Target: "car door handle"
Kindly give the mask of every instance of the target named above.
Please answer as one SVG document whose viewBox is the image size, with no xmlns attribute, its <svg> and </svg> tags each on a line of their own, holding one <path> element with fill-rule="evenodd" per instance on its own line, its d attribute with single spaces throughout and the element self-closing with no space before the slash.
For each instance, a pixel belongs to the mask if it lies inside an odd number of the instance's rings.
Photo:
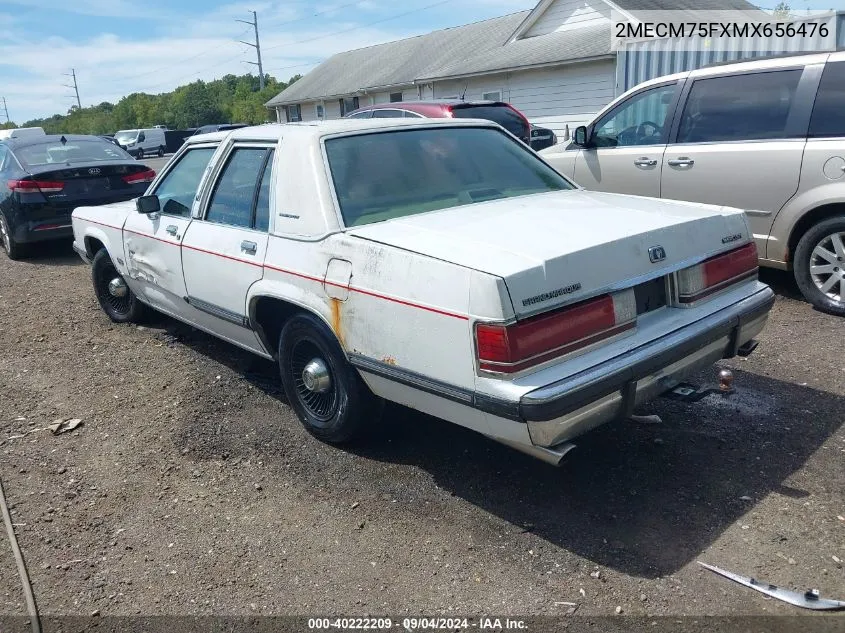
<svg viewBox="0 0 845 633">
<path fill-rule="evenodd" d="M 173 236 L 175 236 L 179 228 L 175 225 L 168 225 L 165 230 L 169 234 Z"/>
<path fill-rule="evenodd" d="M 669 160 L 668 163 L 670 166 L 677 167 L 685 167 L 694 165 L 694 160 L 687 157 L 679 157 L 681 158 Z"/>
<path fill-rule="evenodd" d="M 645 167 L 654 166 L 659 162 L 655 159 L 650 159 L 646 157 L 642 157 L 635 160 L 633 165 L 640 167 Z"/>
<path fill-rule="evenodd" d="M 246 253 L 254 255 L 257 251 L 257 245 L 255 242 L 247 241 L 242 241 L 241 246 L 241 250 Z"/>
</svg>

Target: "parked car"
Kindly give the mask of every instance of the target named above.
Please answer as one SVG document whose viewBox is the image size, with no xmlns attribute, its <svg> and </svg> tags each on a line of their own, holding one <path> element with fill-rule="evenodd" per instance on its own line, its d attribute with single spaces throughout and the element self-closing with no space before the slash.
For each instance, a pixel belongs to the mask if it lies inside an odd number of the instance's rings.
<svg viewBox="0 0 845 633">
<path fill-rule="evenodd" d="M 479 118 L 493 121 L 499 124 L 525 143 L 530 145 L 530 123 L 522 113 L 508 103 L 491 101 L 466 101 L 455 99 L 440 99 L 442 100 L 410 101 L 377 104 L 362 107 L 348 114 L 345 118 L 357 119 L 374 118 Z"/>
<path fill-rule="evenodd" d="M 128 200 L 143 194 L 155 175 L 154 171 L 135 160 L 119 147 L 97 136 L 75 135 L 27 135 L 0 141 L 0 233 L 4 250 L 10 259 L 18 259 L 24 255 L 28 246 L 37 242 L 66 238 L 72 236 L 71 213 L 76 206 L 103 204 Z"/>
<path fill-rule="evenodd" d="M 93 290 L 106 314 L 115 322 L 138 321 L 149 306 L 277 363 L 288 401 L 310 434 L 333 444 L 347 441 L 371 429 L 384 398 L 448 420 L 553 463 L 559 463 L 576 436 L 677 385 L 685 376 L 722 358 L 751 353 L 774 300 L 772 290 L 757 281 L 757 253 L 742 210 L 584 191 L 551 169 L 537 154 L 490 121 L 406 118 L 260 126 L 190 138 L 138 201 L 78 209 L 73 213 L 74 249 L 92 265 Z"/>
<path fill-rule="evenodd" d="M 575 129 L 574 142 L 543 150 L 542 155 L 553 167 L 588 189 L 728 205 L 746 209 L 763 266 L 792 270 L 803 296 L 818 309 L 845 317 L 845 106 L 845 52 L 782 57 L 710 67 L 651 80 L 630 90 L 602 110 L 590 125 Z"/>
<path fill-rule="evenodd" d="M 234 124 L 212 124 L 201 126 L 194 131 L 192 135 L 204 134 L 213 132 L 224 131 L 228 131 L 249 126 L 248 124 L 242 123 L 236 123 Z"/>
<path fill-rule="evenodd" d="M 553 146 L 557 143 L 557 137 L 554 131 L 547 128 L 535 126 L 531 126 L 531 141 L 530 145 L 533 150 L 538 151 Z"/>
<path fill-rule="evenodd" d="M 14 138 L 20 138 L 34 136 L 45 136 L 46 134 L 42 127 L 27 127 L 25 128 L 13 128 L 0 130 L 0 140 L 4 140 Z"/>
<path fill-rule="evenodd" d="M 120 146 L 133 156 L 140 160 L 146 156 L 155 155 L 162 157 L 166 152 L 166 145 L 165 130 L 158 128 L 123 130 L 116 132 L 115 137 Z"/>
</svg>

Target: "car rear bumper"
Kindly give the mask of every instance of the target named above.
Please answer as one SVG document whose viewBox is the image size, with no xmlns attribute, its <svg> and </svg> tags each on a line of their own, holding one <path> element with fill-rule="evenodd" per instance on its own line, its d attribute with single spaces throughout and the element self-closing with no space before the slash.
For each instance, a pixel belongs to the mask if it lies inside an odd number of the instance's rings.
<svg viewBox="0 0 845 633">
<path fill-rule="evenodd" d="M 70 215 L 62 215 L 54 218 L 30 222 L 24 222 L 12 228 L 12 235 L 15 240 L 20 243 L 32 243 L 70 238 L 74 237 Z"/>
<path fill-rule="evenodd" d="M 536 446 L 553 447 L 608 421 L 630 413 L 634 407 L 671 389 L 691 375 L 723 358 L 731 358 L 763 329 L 774 301 L 774 292 L 766 286 L 746 298 L 694 323 L 571 377 L 526 393 L 518 401 L 519 416 L 527 422 L 532 443 Z"/>
</svg>

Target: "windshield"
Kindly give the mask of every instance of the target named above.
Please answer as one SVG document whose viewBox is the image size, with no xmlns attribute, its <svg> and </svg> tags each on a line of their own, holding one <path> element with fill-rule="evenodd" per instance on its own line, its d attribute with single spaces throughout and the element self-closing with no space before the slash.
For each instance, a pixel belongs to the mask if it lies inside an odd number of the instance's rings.
<svg viewBox="0 0 845 633">
<path fill-rule="evenodd" d="M 138 130 L 130 130 L 128 131 L 120 131 L 115 134 L 115 139 L 121 142 L 131 141 L 136 139 L 138 135 Z"/>
<path fill-rule="evenodd" d="M 488 128 L 447 128 L 438 129 L 402 130 L 341 137 L 325 140 L 326 153 L 345 226 L 358 226 L 461 205 L 539 193 L 574 189 L 572 185 L 524 146 L 499 130 Z"/>
<path fill-rule="evenodd" d="M 131 156 L 121 148 L 102 139 L 92 139 L 90 140 L 70 140 L 63 145 L 60 140 L 23 146 L 15 150 L 16 155 L 21 162 L 29 166 L 37 166 L 60 163 L 66 164 L 90 162 L 101 162 L 119 160 L 132 160 Z"/>
</svg>

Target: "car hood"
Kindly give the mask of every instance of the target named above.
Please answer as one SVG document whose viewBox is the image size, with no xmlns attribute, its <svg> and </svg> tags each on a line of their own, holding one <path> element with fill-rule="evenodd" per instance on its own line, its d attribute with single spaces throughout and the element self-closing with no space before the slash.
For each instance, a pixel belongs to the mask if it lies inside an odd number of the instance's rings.
<svg viewBox="0 0 845 633">
<path fill-rule="evenodd" d="M 505 280 L 517 314 L 537 311 L 535 297 L 542 296 L 544 309 L 617 285 L 626 280 L 681 268 L 696 260 L 741 245 L 750 239 L 744 215 L 739 209 L 624 195 L 575 190 L 526 196 L 457 207 L 350 229 L 348 233 L 359 238 L 386 244 L 498 276 Z M 653 263 L 648 251 L 653 247 L 661 247 L 665 258 Z"/>
</svg>

